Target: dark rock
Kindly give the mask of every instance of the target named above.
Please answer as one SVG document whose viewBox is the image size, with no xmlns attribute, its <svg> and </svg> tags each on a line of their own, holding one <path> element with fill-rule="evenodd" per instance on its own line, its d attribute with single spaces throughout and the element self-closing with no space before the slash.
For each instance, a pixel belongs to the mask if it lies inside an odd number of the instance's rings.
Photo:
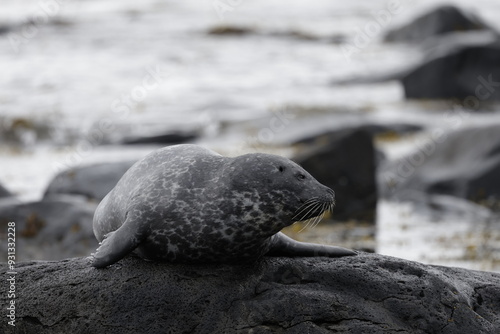
<svg viewBox="0 0 500 334">
<path fill-rule="evenodd" d="M 337 259 L 317 258 L 266 258 L 256 264 L 238 265 L 184 265 L 148 262 L 130 256 L 105 270 L 91 267 L 89 258 L 77 258 L 54 262 L 35 262 L 19 263 L 16 267 L 16 330 L 20 333 L 166 333 L 414 333 L 500 333 L 500 274 L 426 265 L 405 260 L 372 254 L 362 254 L 358 256 Z M 0 324 L 0 332 L 11 332 L 6 316 Z M 1 265 L 0 276 L 9 278 L 7 266 Z M 1 293 L 0 298 L 2 305 L 8 305 L 7 293 Z"/>
<path fill-rule="evenodd" d="M 92 228 L 92 220 L 96 205 L 83 200 L 74 196 L 62 196 L 57 198 L 45 199 L 37 202 L 23 203 L 17 200 L 7 199 L 0 201 L 0 224 L 2 231 L 7 231 L 7 222 L 15 222 L 16 240 L 16 247 L 18 251 L 16 255 L 17 260 L 37 259 L 54 260 L 77 256 L 82 256 L 88 254 L 98 246 Z M 0 261 L 7 261 L 7 249 L 6 238 L 2 238 L 0 245 L 1 250 Z"/>
<path fill-rule="evenodd" d="M 3 24 L 0 24 L 0 35 L 5 34 L 11 31 L 11 27 L 7 25 Z"/>
<path fill-rule="evenodd" d="M 360 126 L 360 129 L 366 131 L 372 135 L 403 135 L 421 131 L 423 130 L 423 126 L 417 124 L 401 123 L 395 123 L 391 124 L 388 123 L 384 124 L 367 124 Z"/>
<path fill-rule="evenodd" d="M 11 197 L 12 195 L 7 189 L 0 184 L 0 198 L 7 197 Z"/>
<path fill-rule="evenodd" d="M 166 134 L 153 136 L 132 138 L 125 139 L 122 144 L 160 144 L 169 145 L 180 144 L 190 142 L 198 138 L 198 135 L 194 133 L 169 133 L 171 134 Z"/>
<path fill-rule="evenodd" d="M 441 59 L 440 65 L 444 64 L 444 68 L 446 68 L 446 61 L 441 61 L 447 57 L 452 57 L 466 49 L 477 47 L 489 47 L 496 44 L 500 41 L 500 36 L 497 32 L 479 30 L 459 33 L 451 33 L 443 37 L 430 38 L 420 45 L 419 48 L 415 48 L 415 52 L 422 52 L 421 59 L 412 64 L 404 65 L 399 68 L 395 68 L 390 71 L 380 71 L 373 73 L 361 73 L 343 78 L 338 78 L 330 82 L 332 86 L 354 85 L 365 84 L 376 84 L 396 80 L 402 81 L 407 76 L 408 76 L 427 64 Z M 456 86 L 461 78 L 452 72 L 452 77 L 448 79 L 450 82 L 457 78 L 456 82 L 452 83 L 452 87 Z M 461 68 L 460 65 L 457 73 L 466 72 L 467 68 Z M 440 95 L 441 88 L 437 87 L 438 98 Z M 424 85 L 429 83 L 416 82 L 416 84 Z M 475 64 L 474 67 L 481 66 L 481 64 Z M 472 92 L 470 95 L 474 96 L 476 92 Z M 440 67 L 436 70 L 441 71 Z M 429 76 L 433 75 L 429 72 Z M 477 77 L 473 79 L 477 80 Z"/>
<path fill-rule="evenodd" d="M 370 222 L 374 222 L 376 213 L 377 193 L 375 175 L 376 166 L 375 153 L 372 137 L 364 128 L 356 128 L 337 131 L 302 140 L 296 143 L 307 145 L 301 154 L 292 159 L 298 163 L 321 183 L 333 189 L 336 193 L 336 204 L 333 216 L 335 220 L 356 220 Z"/>
<path fill-rule="evenodd" d="M 391 42 L 422 42 L 431 37 L 443 35 L 449 33 L 476 30 L 490 30 L 491 28 L 479 18 L 473 14 L 451 5 L 444 5 L 433 9 L 415 19 L 411 22 L 401 27 L 389 31 L 385 36 L 385 40 Z"/>
<path fill-rule="evenodd" d="M 123 175 L 136 161 L 122 161 L 120 162 L 101 163 L 85 166 L 75 167 L 60 173 L 52 180 L 47 189 L 44 196 L 47 197 L 57 194 L 68 194 L 83 195 L 92 200 L 101 201 L 105 196 L 116 184 Z"/>
<path fill-rule="evenodd" d="M 420 99 L 424 98 L 431 99 L 456 98 L 465 99 L 463 102 L 466 107 L 477 108 L 480 101 L 500 100 L 500 67 L 498 62 L 500 58 L 500 41 L 488 44 L 464 46 L 450 49 L 435 57 L 431 57 L 418 66 L 407 72 L 401 79 L 404 89 L 406 98 L 413 98 Z"/>
<path fill-rule="evenodd" d="M 423 145 L 413 153 L 403 158 L 389 163 L 381 168 L 379 176 L 379 188 L 385 197 L 401 198 L 413 193 L 426 193 L 450 195 L 486 204 L 496 206 L 500 199 L 500 125 L 490 125 L 492 126 L 463 129 L 436 137 L 436 140 Z"/>
</svg>

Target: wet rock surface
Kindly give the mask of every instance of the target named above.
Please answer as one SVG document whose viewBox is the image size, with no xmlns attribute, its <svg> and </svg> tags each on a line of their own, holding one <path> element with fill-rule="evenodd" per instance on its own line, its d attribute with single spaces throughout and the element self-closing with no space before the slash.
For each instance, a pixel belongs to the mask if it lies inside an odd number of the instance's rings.
<svg viewBox="0 0 500 334">
<path fill-rule="evenodd" d="M 96 203 L 91 203 L 82 198 L 71 196 L 57 196 L 39 201 L 25 203 L 12 199 L 0 200 L 0 225 L 3 231 L 7 231 L 7 222 L 15 222 L 16 234 L 17 260 L 35 259 L 54 260 L 87 255 L 97 247 L 97 242 L 93 233 L 92 226 L 93 215 L 96 207 Z M 0 262 L 7 262 L 7 242 L 0 242 L 1 251 Z"/>
<path fill-rule="evenodd" d="M 16 301 L 16 329 L 23 333 L 105 333 L 110 331 L 125 333 L 261 333 L 498 333 L 500 329 L 500 274 L 426 265 L 401 259 L 371 254 L 361 254 L 356 257 L 335 259 L 317 258 L 266 258 L 257 263 L 241 265 L 178 265 L 163 263 L 147 262 L 137 258 L 129 257 L 106 269 L 99 270 L 91 267 L 89 258 L 77 258 L 54 262 L 33 262 L 19 263 L 16 268 L 16 283 L 19 290 Z M 5 320 L 0 325 L 2 333 L 11 329 Z M 5 277 L 6 265 L 2 264 L 0 273 Z M 6 302 L 6 294 L 1 294 L 0 301 Z"/>
<path fill-rule="evenodd" d="M 45 192 L 45 198 L 49 197 L 55 194 L 61 194 L 82 195 L 92 200 L 101 201 L 106 195 L 116 184 L 123 175 L 136 161 L 128 161 L 101 163 L 71 168 L 60 173 L 51 181 Z"/>
</svg>

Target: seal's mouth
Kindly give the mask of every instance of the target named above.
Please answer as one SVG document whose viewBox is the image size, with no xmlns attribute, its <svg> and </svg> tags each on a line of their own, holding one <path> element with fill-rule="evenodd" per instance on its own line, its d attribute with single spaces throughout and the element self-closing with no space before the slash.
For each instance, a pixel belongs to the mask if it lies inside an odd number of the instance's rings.
<svg viewBox="0 0 500 334">
<path fill-rule="evenodd" d="M 326 211 L 330 211 L 334 208 L 335 202 L 333 196 L 327 200 L 323 198 L 317 198 L 319 197 L 312 198 L 306 201 L 296 210 L 292 219 L 293 222 L 308 220 L 313 218 L 317 218 L 313 223 L 313 227 L 321 220 L 324 215 Z"/>
</svg>

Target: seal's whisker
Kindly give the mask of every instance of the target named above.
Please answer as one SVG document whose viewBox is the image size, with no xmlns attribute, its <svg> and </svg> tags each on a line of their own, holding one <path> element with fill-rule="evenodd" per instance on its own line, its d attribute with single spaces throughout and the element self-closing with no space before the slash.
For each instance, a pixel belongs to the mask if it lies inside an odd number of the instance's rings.
<svg viewBox="0 0 500 334">
<path fill-rule="evenodd" d="M 321 215 L 316 217 L 316 220 L 311 227 L 312 228 L 316 227 L 321 221 L 325 215 L 326 212 L 325 207 L 325 203 L 323 206 L 323 211 Z"/>
<path fill-rule="evenodd" d="M 307 217 L 313 212 L 317 210 L 321 205 L 321 203 L 320 202 L 316 202 L 310 205 L 310 209 L 304 214 L 302 215 L 302 219 L 306 218 Z"/>
<path fill-rule="evenodd" d="M 325 211 L 330 211 L 328 212 L 333 213 L 334 203 L 335 202 L 330 202 L 332 203 L 328 203 L 325 207 Z"/>
<path fill-rule="evenodd" d="M 319 223 L 325 214 L 325 213 L 324 209 L 323 212 L 318 216 L 314 217 L 314 219 L 311 225 L 311 228 L 315 228 Z M 323 209 L 323 206 L 320 208 Z"/>
<path fill-rule="evenodd" d="M 322 214 L 320 215 L 307 220 L 307 222 L 305 226 L 298 232 L 300 232 L 307 227 L 315 228 L 321 221 L 325 215 L 326 211 L 326 209 L 329 205 L 326 203 L 321 203 L 321 206 Z"/>
<path fill-rule="evenodd" d="M 304 219 L 299 217 L 304 217 L 306 216 L 302 213 L 304 212 L 310 208 L 313 204 L 311 204 L 305 207 L 301 208 L 301 210 L 295 214 L 292 218 L 292 220 L 299 221 Z"/>
<path fill-rule="evenodd" d="M 322 204 L 318 202 L 302 217 L 307 217 L 307 215 L 311 212 L 313 212 L 318 209 L 321 205 Z M 301 232 L 311 224 L 311 220 L 317 217 L 313 217 L 304 221 L 306 223 L 302 229 L 298 231 Z"/>
<path fill-rule="evenodd" d="M 313 228 L 317 225 L 322 218 L 324 214 L 324 211 L 322 214 L 317 216 L 313 218 L 312 223 L 310 227 Z M 323 205 L 324 206 L 322 203 L 321 209 L 323 209 Z"/>
<path fill-rule="evenodd" d="M 318 202 L 316 202 L 309 204 L 307 207 L 300 211 L 302 212 L 306 212 L 300 215 L 299 214 L 295 215 L 297 218 L 302 217 L 298 220 L 301 220 L 307 217 L 310 213 L 315 211 L 318 207 L 318 205 L 322 205 Z"/>
<path fill-rule="evenodd" d="M 306 223 L 305 224 L 299 231 L 299 233 L 306 229 L 307 228 L 311 225 L 311 221 L 317 217 L 313 217 L 313 218 L 308 219 L 302 222 Z"/>
<path fill-rule="evenodd" d="M 317 216 L 311 219 L 311 224 L 309 225 L 308 223 L 308 227 L 312 228 L 310 229 L 314 228 L 315 224 L 316 224 L 316 220 L 317 220 L 319 216 Z"/>
<path fill-rule="evenodd" d="M 300 213 L 307 209 L 310 205 L 314 204 L 314 202 L 306 202 L 306 203 L 299 207 L 299 208 L 296 212 L 295 216 L 301 215 L 300 214 Z"/>
<path fill-rule="evenodd" d="M 304 202 L 302 206 L 298 209 L 306 207 L 312 204 L 315 204 L 319 202 L 319 198 L 315 198 L 317 197 L 313 198 L 312 198 Z"/>
<path fill-rule="evenodd" d="M 309 224 L 309 220 L 304 221 L 306 224 L 297 232 L 300 233 L 305 229 L 306 229 Z"/>
<path fill-rule="evenodd" d="M 314 209 L 315 204 L 310 204 L 312 205 L 309 205 L 300 213 L 296 215 L 295 214 L 295 219 L 299 221 L 305 220 L 308 214 L 313 207 Z"/>
<path fill-rule="evenodd" d="M 301 207 L 303 207 L 309 205 L 309 204 L 319 202 L 319 198 L 318 197 L 314 197 L 312 198 L 311 198 L 307 200 L 303 203 Z"/>
<path fill-rule="evenodd" d="M 331 207 L 331 203 L 323 203 L 322 210 L 322 214 L 319 216 L 317 216 L 312 226 L 310 227 L 312 228 L 316 227 L 322 220 L 324 217 L 326 213 Z"/>
<path fill-rule="evenodd" d="M 310 200 L 306 201 L 297 211 L 292 218 L 293 219 L 297 218 L 301 216 L 303 212 L 307 211 L 311 206 L 312 206 L 319 202 L 318 201 L 317 199 L 312 199 L 312 201 Z M 305 217 L 305 215 L 302 216 Z M 299 218 L 298 220 L 300 220 Z"/>
</svg>

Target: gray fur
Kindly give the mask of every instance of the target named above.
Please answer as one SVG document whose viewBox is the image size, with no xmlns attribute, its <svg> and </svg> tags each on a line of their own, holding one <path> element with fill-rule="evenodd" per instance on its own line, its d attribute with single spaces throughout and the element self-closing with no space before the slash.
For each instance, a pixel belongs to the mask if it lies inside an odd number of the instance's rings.
<svg viewBox="0 0 500 334">
<path fill-rule="evenodd" d="M 309 256 L 317 255 L 336 256 L 355 255 L 352 251 L 337 247 L 300 243 L 285 236 L 278 231 L 297 220 L 311 218 L 319 215 L 335 201 L 333 191 L 317 182 L 314 178 L 294 162 L 280 156 L 258 153 L 229 158 L 195 145 L 178 145 L 157 150 L 138 162 L 128 170 L 115 187 L 102 201 L 96 211 L 93 225 L 94 233 L 101 244 L 94 255 L 93 266 L 100 268 L 114 263 L 133 251 L 144 259 L 177 262 L 232 262 L 258 259 L 264 255 Z M 322 205 L 304 207 L 313 198 Z"/>
</svg>

